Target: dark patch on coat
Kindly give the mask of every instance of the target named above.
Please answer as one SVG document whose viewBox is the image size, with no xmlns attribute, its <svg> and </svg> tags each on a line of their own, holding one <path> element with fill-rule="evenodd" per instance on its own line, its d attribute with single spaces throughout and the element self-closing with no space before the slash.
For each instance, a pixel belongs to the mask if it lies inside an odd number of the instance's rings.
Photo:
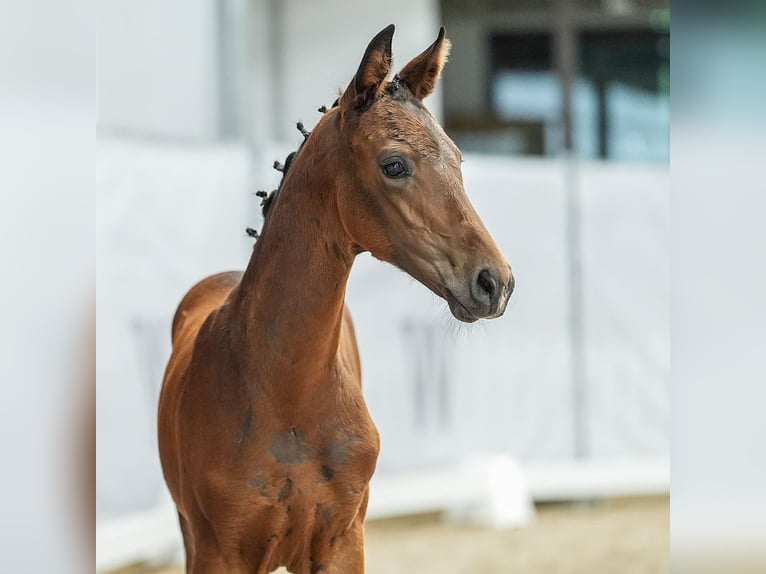
<svg viewBox="0 0 766 574">
<path fill-rule="evenodd" d="M 308 447 L 301 437 L 297 430 L 293 428 L 292 430 L 275 435 L 271 442 L 269 449 L 272 456 L 276 462 L 283 464 L 295 464 L 303 462 L 308 458 Z"/>
<path fill-rule="evenodd" d="M 322 529 L 329 527 L 333 521 L 333 513 L 330 507 L 323 507 L 317 506 L 315 509 L 315 518 L 320 525 Z"/>
<path fill-rule="evenodd" d="M 322 563 L 313 563 L 311 569 L 311 574 L 317 574 L 322 571 L 324 567 Z"/>
<path fill-rule="evenodd" d="M 320 471 L 322 478 L 323 482 L 329 482 L 334 477 L 335 473 L 333 469 L 326 465 L 322 465 Z"/>
<path fill-rule="evenodd" d="M 336 467 L 344 465 L 348 457 L 350 440 L 348 439 L 342 441 L 336 442 L 329 445 L 322 450 L 321 456 L 326 459 Z"/>
<path fill-rule="evenodd" d="M 293 533 L 293 527 L 289 527 L 285 533 L 284 538 L 286 538 L 290 537 Z"/>
<path fill-rule="evenodd" d="M 260 475 L 250 479 L 248 483 L 251 488 L 260 488 L 266 485 L 268 481 L 267 481 L 266 477 Z"/>
<path fill-rule="evenodd" d="M 254 416 L 252 411 L 248 410 L 245 417 L 244 421 L 242 425 L 241 435 L 237 445 L 242 445 L 248 437 L 252 429 L 254 421 Z"/>
<path fill-rule="evenodd" d="M 292 493 L 293 483 L 291 479 L 287 478 L 280 489 L 278 493 L 277 502 L 284 502 L 290 495 Z"/>
</svg>

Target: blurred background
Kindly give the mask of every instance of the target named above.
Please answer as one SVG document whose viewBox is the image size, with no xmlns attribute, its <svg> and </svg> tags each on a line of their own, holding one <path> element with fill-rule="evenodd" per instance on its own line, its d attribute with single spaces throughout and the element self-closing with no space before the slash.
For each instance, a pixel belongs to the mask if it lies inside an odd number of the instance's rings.
<svg viewBox="0 0 766 574">
<path fill-rule="evenodd" d="M 397 70 L 431 43 L 443 24 L 454 46 L 438 91 L 426 103 L 463 151 L 465 189 L 514 270 L 518 285 L 504 318 L 471 328 L 457 328 L 443 303 L 406 276 L 364 255 L 357 259 L 347 292 L 362 354 L 366 400 L 382 437 L 382 449 L 372 489 L 367 543 L 369 572 L 667 572 L 670 411 L 669 4 L 660 0 L 396 0 L 385 3 L 293 0 L 113 0 L 99 4 L 97 227 L 97 569 L 101 572 L 181 572 L 180 539 L 157 455 L 155 414 L 162 374 L 170 349 L 170 322 L 181 296 L 199 279 L 216 271 L 245 268 L 253 244 L 244 227 L 260 227 L 260 201 L 253 192 L 275 188 L 280 176 L 269 167 L 301 142 L 295 121 L 311 126 L 352 77 L 369 39 L 389 22 L 397 25 L 393 48 Z"/>
</svg>

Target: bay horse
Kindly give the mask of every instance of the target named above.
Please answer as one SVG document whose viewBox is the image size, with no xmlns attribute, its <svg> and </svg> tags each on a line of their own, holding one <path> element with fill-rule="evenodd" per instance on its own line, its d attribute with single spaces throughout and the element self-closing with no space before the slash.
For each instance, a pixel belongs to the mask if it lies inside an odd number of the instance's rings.
<svg viewBox="0 0 766 574">
<path fill-rule="evenodd" d="M 361 393 L 361 366 L 352 322 L 343 299 L 354 256 L 365 251 L 402 269 L 446 301 L 453 315 L 464 323 L 502 315 L 514 286 L 511 270 L 464 193 L 461 172 L 461 153 L 421 102 L 432 92 L 451 47 L 442 27 L 436 41 L 389 80 L 393 24 L 373 37 L 350 84 L 333 107 L 327 110 L 291 160 L 276 196 L 270 198 L 263 229 L 244 273 L 228 272 L 210 276 L 191 288 L 179 305 L 172 325 L 172 353 L 165 373 L 159 408 L 159 447 L 164 476 L 177 508 L 190 573 L 264 574 L 283 566 L 295 574 L 358 574 L 364 571 L 363 527 L 372 477 L 379 453 L 379 437 Z"/>
</svg>

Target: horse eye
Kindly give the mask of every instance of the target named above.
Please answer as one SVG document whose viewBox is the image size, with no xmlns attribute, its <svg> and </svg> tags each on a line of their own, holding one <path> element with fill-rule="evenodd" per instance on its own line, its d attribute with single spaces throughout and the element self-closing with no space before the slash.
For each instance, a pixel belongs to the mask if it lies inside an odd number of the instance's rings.
<svg viewBox="0 0 766 574">
<path fill-rule="evenodd" d="M 401 176 L 406 173 L 406 169 L 401 161 L 393 161 L 383 165 L 382 168 L 386 176 L 392 178 L 396 178 Z"/>
</svg>

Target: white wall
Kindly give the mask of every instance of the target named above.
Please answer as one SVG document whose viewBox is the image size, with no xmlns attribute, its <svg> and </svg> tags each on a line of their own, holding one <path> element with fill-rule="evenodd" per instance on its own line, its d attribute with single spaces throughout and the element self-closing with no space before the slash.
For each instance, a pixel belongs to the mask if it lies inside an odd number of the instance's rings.
<svg viewBox="0 0 766 574">
<path fill-rule="evenodd" d="M 99 129 L 141 135 L 208 140 L 216 137 L 218 128 L 218 80 L 216 32 L 216 0 L 107 0 L 99 4 L 98 72 L 99 78 Z"/>
<path fill-rule="evenodd" d="M 440 24 L 439 3 L 435 0 L 390 0 L 383 5 L 372 0 L 350 2 L 343 0 L 329 0 L 318 2 L 307 0 L 287 0 L 280 3 L 283 13 L 280 17 L 283 28 L 278 41 L 280 49 L 274 56 L 281 70 L 283 81 L 280 85 L 279 122 L 275 136 L 281 141 L 293 141 L 296 137 L 294 122 L 301 119 L 311 126 L 317 117 L 316 109 L 322 105 L 331 105 L 339 90 L 345 89 L 358 66 L 367 45 L 374 35 L 392 22 L 397 26 L 393 41 L 394 73 L 431 44 L 436 38 Z M 438 90 L 426 102 L 430 109 L 441 115 L 441 94 Z"/>
<path fill-rule="evenodd" d="M 397 70 L 434 41 L 440 24 L 437 0 L 391 0 L 382 11 L 379 2 L 332 0 L 317 2 L 306 0 L 112 0 L 99 4 L 99 126 L 103 131 L 126 133 L 132 135 L 209 141 L 219 139 L 224 123 L 239 122 L 239 135 L 262 148 L 274 142 L 299 142 L 295 122 L 301 118 L 309 127 L 318 119 L 317 107 L 331 104 L 340 89 L 344 89 L 356 70 L 368 42 L 376 33 L 391 22 L 397 25 L 393 49 Z M 441 112 L 441 94 L 439 89 L 426 103 L 439 116 Z M 220 106 L 231 106 L 225 113 Z"/>
</svg>

